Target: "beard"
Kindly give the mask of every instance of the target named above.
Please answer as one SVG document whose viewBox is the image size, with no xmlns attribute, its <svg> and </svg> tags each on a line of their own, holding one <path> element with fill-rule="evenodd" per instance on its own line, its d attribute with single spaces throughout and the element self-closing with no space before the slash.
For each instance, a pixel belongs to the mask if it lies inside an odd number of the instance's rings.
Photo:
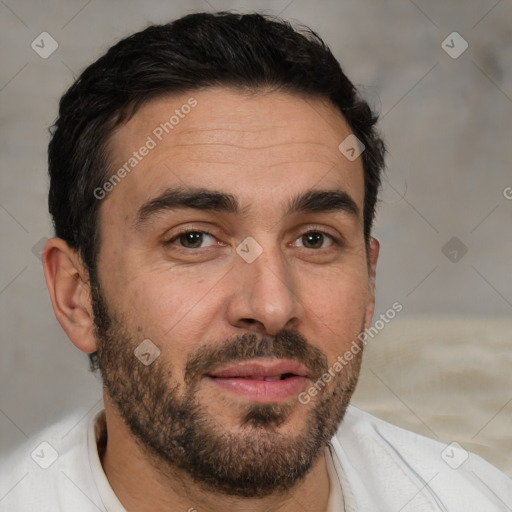
<svg viewBox="0 0 512 512">
<path fill-rule="evenodd" d="M 258 358 L 288 358 L 304 364 L 309 369 L 309 378 L 315 383 L 328 369 L 327 357 L 297 332 L 284 329 L 271 338 L 249 332 L 209 346 L 203 345 L 188 357 L 182 384 L 173 380 L 170 365 L 160 357 L 147 367 L 134 356 L 134 350 L 142 340 L 129 331 L 122 317 L 109 310 L 96 280 L 91 278 L 91 290 L 98 361 L 105 390 L 116 406 L 126 426 L 157 469 L 167 475 L 183 472 L 207 490 L 237 497 L 260 497 L 288 491 L 304 478 L 339 426 L 355 388 L 360 368 L 362 351 L 338 375 L 322 388 L 307 407 L 299 403 L 269 404 L 250 403 L 242 406 L 239 428 L 234 432 L 228 430 L 216 420 L 224 415 L 219 406 L 218 415 L 210 414 L 198 399 L 198 389 L 202 377 L 224 364 Z M 278 429 L 298 407 L 303 407 L 307 417 L 304 428 L 295 435 L 282 434 Z"/>
</svg>

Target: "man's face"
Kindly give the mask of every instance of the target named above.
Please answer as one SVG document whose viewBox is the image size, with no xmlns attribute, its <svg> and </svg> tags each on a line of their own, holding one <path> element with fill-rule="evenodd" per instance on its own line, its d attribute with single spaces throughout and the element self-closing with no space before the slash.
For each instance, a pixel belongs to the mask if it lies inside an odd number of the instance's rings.
<svg viewBox="0 0 512 512">
<path fill-rule="evenodd" d="M 364 179 L 361 158 L 349 162 L 337 147 L 352 132 L 340 114 L 328 103 L 281 92 L 246 94 L 223 88 L 210 89 L 151 101 L 113 135 L 110 146 L 113 170 L 121 168 L 138 150 L 137 163 L 103 200 L 100 210 L 101 246 L 98 262 L 99 289 L 94 289 L 96 334 L 102 375 L 106 389 L 133 435 L 159 465 L 188 472 L 195 480 L 227 493 L 254 496 L 288 488 L 303 477 L 340 423 L 359 374 L 361 352 L 306 405 L 297 396 L 311 387 L 370 323 L 373 312 L 372 276 L 378 251 L 372 243 L 368 269 L 363 230 Z M 168 133 L 157 128 L 180 109 L 179 120 Z M 155 145 L 149 151 L 139 151 L 150 136 Z M 133 352 L 147 339 L 140 360 Z M 181 108 L 192 97 L 198 102 L 193 108 Z"/>
</svg>

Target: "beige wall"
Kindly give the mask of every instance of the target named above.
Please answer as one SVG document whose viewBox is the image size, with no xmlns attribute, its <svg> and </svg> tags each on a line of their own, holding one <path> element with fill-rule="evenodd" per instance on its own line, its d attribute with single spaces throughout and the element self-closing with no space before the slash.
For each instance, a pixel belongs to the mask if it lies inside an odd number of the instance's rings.
<svg viewBox="0 0 512 512">
<path fill-rule="evenodd" d="M 512 2 L 477 1 L 338 0 L 250 1 L 90 1 L 46 2 L 7 0 L 0 4 L 0 223 L 3 241 L 0 259 L 0 452 L 19 442 L 72 407 L 91 407 L 99 400 L 100 385 L 87 371 L 87 359 L 70 345 L 53 316 L 37 252 L 39 240 L 52 235 L 47 210 L 46 148 L 48 141 L 47 128 L 56 116 L 59 97 L 83 68 L 118 39 L 153 22 L 162 22 L 195 10 L 228 9 L 263 9 L 309 25 L 325 38 L 353 81 L 364 86 L 363 92 L 382 112 L 382 127 L 390 152 L 375 232 L 382 245 L 377 284 L 377 315 L 398 300 L 403 306 L 402 317 L 413 314 L 508 315 L 512 312 L 512 283 L 510 268 L 512 249 L 512 202 L 512 198 L 511 141 L 512 103 Z M 441 42 L 453 31 L 458 31 L 470 46 L 455 60 L 442 49 Z M 31 42 L 46 30 L 60 45 L 52 55 L 44 60 L 31 47 Z M 460 261 L 453 262 L 454 248 L 461 256 L 461 246 L 468 249 Z M 455 53 L 462 46 L 448 37 L 447 43 Z M 456 246 L 443 248 L 455 236 Z"/>
</svg>

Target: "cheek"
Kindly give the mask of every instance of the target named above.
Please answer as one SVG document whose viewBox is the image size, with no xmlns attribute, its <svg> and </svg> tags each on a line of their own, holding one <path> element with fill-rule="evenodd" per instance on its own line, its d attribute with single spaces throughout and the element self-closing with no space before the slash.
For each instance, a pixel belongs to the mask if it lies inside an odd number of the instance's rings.
<svg viewBox="0 0 512 512">
<path fill-rule="evenodd" d="M 317 276 L 314 287 L 308 286 L 312 291 L 306 295 L 304 302 L 306 314 L 309 318 L 308 323 L 313 326 L 312 331 L 313 335 L 312 340 L 317 340 L 320 349 L 325 352 L 329 360 L 333 360 L 347 349 L 364 328 L 364 321 L 369 297 L 367 275 L 364 270 L 356 272 L 350 272 L 340 271 L 321 279 Z"/>
<path fill-rule="evenodd" d="M 135 323 L 143 336 L 152 339 L 172 360 L 174 365 L 179 365 L 196 346 L 199 342 L 207 337 L 207 332 L 214 320 L 219 314 L 222 304 L 215 285 L 219 277 L 198 278 L 191 276 L 173 274 L 167 270 L 166 272 L 157 272 L 136 276 L 122 288 L 124 300 L 123 310 L 129 323 Z"/>
</svg>

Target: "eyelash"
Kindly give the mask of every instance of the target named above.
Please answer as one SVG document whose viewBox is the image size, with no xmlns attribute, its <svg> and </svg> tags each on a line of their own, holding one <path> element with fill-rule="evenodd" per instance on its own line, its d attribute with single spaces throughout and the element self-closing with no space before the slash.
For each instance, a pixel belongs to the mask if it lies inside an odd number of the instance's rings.
<svg viewBox="0 0 512 512">
<path fill-rule="evenodd" d="M 212 233 L 199 229 L 187 229 L 180 231 L 174 235 L 171 239 L 164 241 L 163 244 L 164 246 L 168 246 L 170 245 L 182 236 L 187 234 L 190 233 L 198 233 L 211 236 L 211 237 L 216 238 Z M 178 246 L 182 249 L 188 250 L 192 250 L 191 249 L 186 247 Z"/>
<path fill-rule="evenodd" d="M 311 229 L 301 234 L 296 238 L 295 238 L 294 242 L 299 239 L 311 233 L 316 234 L 320 234 L 326 237 L 332 241 L 332 245 L 325 248 L 317 249 L 309 249 L 314 251 L 327 250 L 332 249 L 333 246 L 340 246 L 341 244 L 339 240 L 333 235 L 321 229 Z M 299 247 L 302 249 L 309 250 L 305 247 Z"/>
<path fill-rule="evenodd" d="M 342 240 L 327 232 L 322 229 L 318 228 L 319 229 L 312 228 L 298 236 L 294 241 L 298 239 L 311 233 L 316 233 L 321 234 L 331 239 L 334 245 L 341 247 L 345 246 Z M 216 238 L 212 233 L 199 229 L 186 229 L 177 233 L 170 239 L 163 242 L 163 245 L 167 247 L 172 244 L 183 235 L 190 233 L 199 233 L 211 236 L 211 237 Z M 194 249 L 181 246 L 177 246 L 181 249 L 187 250 L 191 250 L 206 249 L 204 248 L 200 248 Z M 310 249 L 314 251 L 318 251 L 322 249 Z M 329 247 L 324 249 L 329 249 Z"/>
</svg>

